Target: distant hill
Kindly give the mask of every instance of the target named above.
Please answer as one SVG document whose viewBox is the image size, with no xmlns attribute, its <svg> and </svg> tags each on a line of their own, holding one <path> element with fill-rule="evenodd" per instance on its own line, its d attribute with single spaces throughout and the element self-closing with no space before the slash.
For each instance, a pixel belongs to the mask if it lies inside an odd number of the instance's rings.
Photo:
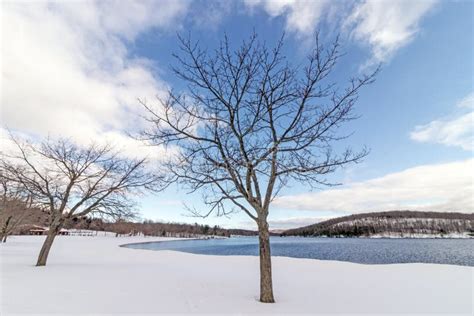
<svg viewBox="0 0 474 316">
<path fill-rule="evenodd" d="M 436 237 L 474 237 L 474 214 L 443 212 L 396 211 L 389 211 L 387 212 L 382 212 L 358 214 L 336 218 L 304 227 L 286 230 L 280 234 L 283 236 L 317 236 L 340 237 Z"/>
</svg>

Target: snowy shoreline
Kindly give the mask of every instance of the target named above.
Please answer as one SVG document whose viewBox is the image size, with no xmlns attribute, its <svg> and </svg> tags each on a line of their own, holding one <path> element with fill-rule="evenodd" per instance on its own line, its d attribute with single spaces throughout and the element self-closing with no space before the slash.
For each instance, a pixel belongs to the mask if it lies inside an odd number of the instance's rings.
<svg viewBox="0 0 474 316">
<path fill-rule="evenodd" d="M 223 256 L 199 255 L 170 251 L 142 251 L 119 246 L 125 243 L 134 243 L 173 240 L 169 238 L 138 237 L 76 236 L 59 236 L 53 247 L 47 267 L 35 267 L 34 263 L 44 237 L 40 236 L 12 236 L 7 243 L 0 246 L 0 315 L 10 315 L 22 313 L 37 314 L 117 314 L 182 313 L 211 314 L 329 314 L 336 313 L 355 314 L 359 313 L 398 314 L 405 313 L 472 314 L 472 304 L 474 268 L 468 267 L 433 264 L 395 264 L 379 266 L 356 264 L 344 262 L 273 257 L 274 283 L 277 304 L 263 304 L 258 302 L 258 258 L 247 256 Z"/>
<path fill-rule="evenodd" d="M 287 238 L 295 238 L 293 237 L 302 238 L 344 238 L 365 239 L 474 239 L 474 236 L 466 234 L 457 234 L 443 235 L 421 234 L 415 234 L 404 236 L 393 234 L 394 235 L 386 234 L 381 235 L 363 236 L 343 236 L 345 235 L 337 236 L 281 236 Z"/>
</svg>

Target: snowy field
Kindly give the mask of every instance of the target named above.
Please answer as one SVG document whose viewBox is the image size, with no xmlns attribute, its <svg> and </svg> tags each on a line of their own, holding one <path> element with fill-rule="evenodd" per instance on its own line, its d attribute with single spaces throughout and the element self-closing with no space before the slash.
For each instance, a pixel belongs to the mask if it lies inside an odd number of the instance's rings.
<svg viewBox="0 0 474 316">
<path fill-rule="evenodd" d="M 0 246 L 0 315 L 29 314 L 63 315 L 94 314 L 98 315 L 178 313 L 215 314 L 330 314 L 334 313 L 355 314 L 456 314 L 473 315 L 473 296 L 474 268 L 457 266 L 422 264 L 366 265 L 341 262 L 273 257 L 275 297 L 277 304 L 263 304 L 258 302 L 258 257 L 197 255 L 170 251 L 152 251 L 124 248 L 118 246 L 127 243 L 161 240 L 159 238 L 95 236 L 60 236 L 55 241 L 46 267 L 34 267 L 36 257 L 44 237 L 38 236 L 9 237 L 8 242 Z"/>
</svg>

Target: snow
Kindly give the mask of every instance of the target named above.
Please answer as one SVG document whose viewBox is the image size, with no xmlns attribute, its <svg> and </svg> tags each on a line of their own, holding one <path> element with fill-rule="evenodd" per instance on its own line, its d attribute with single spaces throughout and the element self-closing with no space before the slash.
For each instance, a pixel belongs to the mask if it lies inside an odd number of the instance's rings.
<svg viewBox="0 0 474 316">
<path fill-rule="evenodd" d="M 0 246 L 1 269 L 0 280 L 0 315 L 27 313 L 67 315 L 98 314 L 202 313 L 233 314 L 329 314 L 336 313 L 355 314 L 359 313 L 396 314 L 438 313 L 472 315 L 474 268 L 458 266 L 423 264 L 367 265 L 343 262 L 273 257 L 274 288 L 277 304 L 262 304 L 257 301 L 259 288 L 258 277 L 258 257 L 242 256 L 210 256 L 176 252 L 142 250 L 118 247 L 122 244 L 163 240 L 167 238 L 92 236 L 59 236 L 55 242 L 46 267 L 35 267 L 34 264 L 44 236 L 12 236 L 5 245 Z"/>
</svg>

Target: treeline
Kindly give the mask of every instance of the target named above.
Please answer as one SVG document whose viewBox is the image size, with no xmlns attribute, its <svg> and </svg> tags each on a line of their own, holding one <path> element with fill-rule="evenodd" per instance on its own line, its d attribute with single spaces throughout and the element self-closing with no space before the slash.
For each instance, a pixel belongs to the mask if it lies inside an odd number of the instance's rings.
<svg viewBox="0 0 474 316">
<path fill-rule="evenodd" d="M 236 229 L 225 229 L 218 226 L 202 225 L 197 223 L 193 224 L 156 222 L 151 220 L 145 220 L 141 222 L 135 222 L 124 220 L 120 220 L 113 222 L 108 222 L 98 218 L 83 218 L 79 219 L 75 218 L 66 224 L 66 228 L 83 229 L 113 232 L 118 236 L 125 235 L 141 235 L 148 236 L 171 237 L 182 237 L 186 238 L 200 236 L 217 236 L 228 237 L 232 235 L 257 235 L 255 231 Z"/>
<path fill-rule="evenodd" d="M 474 214 L 443 212 L 398 211 L 390 211 L 388 212 L 382 212 L 358 214 L 331 219 L 326 221 L 303 227 L 285 231 L 280 235 L 285 236 L 324 236 L 333 237 L 337 236 L 350 237 L 367 237 L 375 235 L 391 235 L 400 236 L 433 235 L 466 234 L 474 236 Z"/>
<path fill-rule="evenodd" d="M 237 229 L 225 229 L 218 226 L 202 225 L 198 224 L 170 223 L 157 222 L 150 220 L 146 220 L 139 222 L 128 220 L 107 221 L 100 218 L 96 218 L 84 216 L 82 217 L 73 217 L 67 220 L 64 224 L 64 229 L 78 229 L 113 232 L 118 236 L 131 235 L 155 236 L 166 237 L 193 237 L 206 235 L 209 236 L 220 236 L 227 237 L 233 235 L 237 235 L 250 236 L 257 235 L 256 231 Z M 21 235 L 26 234 L 34 226 L 48 227 L 50 224 L 50 214 L 45 210 L 31 206 L 21 200 L 5 199 L 0 200 L 0 241 L 6 240 L 6 236 L 16 234 Z"/>
</svg>

